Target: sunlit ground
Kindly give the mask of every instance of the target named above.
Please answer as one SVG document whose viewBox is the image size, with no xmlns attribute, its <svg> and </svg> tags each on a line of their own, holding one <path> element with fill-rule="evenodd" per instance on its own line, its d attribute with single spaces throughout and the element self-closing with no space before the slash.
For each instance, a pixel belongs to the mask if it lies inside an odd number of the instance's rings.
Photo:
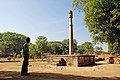
<svg viewBox="0 0 120 80">
<path fill-rule="evenodd" d="M 36 59 L 34 63 L 32 58 L 29 63 L 29 72 L 32 73 L 28 76 L 20 76 L 21 67 L 22 63 L 22 59 L 20 59 L 20 62 L 0 62 L 0 80 L 120 80 L 120 64 L 108 64 L 104 61 L 99 62 L 95 63 L 98 64 L 94 66 L 78 67 L 72 67 L 56 66 L 48 65 L 46 61 L 37 60 Z M 6 60 L 5 58 L 4 60 Z"/>
</svg>

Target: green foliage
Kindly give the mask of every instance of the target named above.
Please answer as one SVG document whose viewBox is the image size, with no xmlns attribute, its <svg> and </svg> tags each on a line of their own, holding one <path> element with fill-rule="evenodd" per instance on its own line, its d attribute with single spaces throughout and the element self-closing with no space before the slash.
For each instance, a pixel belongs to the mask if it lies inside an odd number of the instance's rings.
<svg viewBox="0 0 120 80">
<path fill-rule="evenodd" d="M 80 52 L 82 54 L 93 54 L 94 53 L 94 49 L 92 43 L 90 42 L 86 42 L 81 45 L 78 45 L 78 52 Z"/>
<path fill-rule="evenodd" d="M 30 44 L 29 46 L 30 58 L 35 58 L 37 54 L 36 45 L 34 44 Z"/>
<path fill-rule="evenodd" d="M 4 41 L 8 41 L 10 45 L 11 43 L 13 46 L 14 47 L 17 49 L 20 49 L 21 50 L 23 45 L 25 42 L 26 36 L 16 33 L 9 32 L 5 32 L 4 34 L 3 32 L 2 38 Z"/>
<path fill-rule="evenodd" d="M 73 8 L 76 9 L 80 9 L 78 10 L 82 9 L 84 11 L 85 15 L 84 19 L 88 28 L 88 29 L 91 34 L 93 38 L 95 43 L 100 42 L 106 42 L 112 45 L 109 45 L 109 51 L 111 51 L 112 47 L 116 42 L 117 40 L 118 45 L 115 46 L 118 46 L 118 50 L 116 49 L 115 49 L 120 55 L 120 34 L 119 36 L 120 32 L 120 1 L 118 0 L 72 0 L 73 2 Z"/>
<path fill-rule="evenodd" d="M 65 39 L 62 41 L 63 47 L 63 54 L 68 54 L 69 52 L 69 39 Z M 74 48 L 74 52 L 78 51 L 77 50 L 77 42 L 74 38 L 73 42 Z"/>
<path fill-rule="evenodd" d="M 22 48 L 22 47 L 25 41 L 26 36 L 25 36 L 21 34 L 9 32 L 4 32 L 6 33 L 0 33 L 0 54 L 2 55 L 6 55 L 15 54 L 19 49 L 21 52 Z"/>
<path fill-rule="evenodd" d="M 48 53 L 52 54 L 56 54 L 59 55 L 68 54 L 69 52 L 69 39 L 65 39 L 62 41 L 60 41 L 48 42 L 46 37 L 42 36 L 38 36 L 40 37 L 37 37 L 36 42 L 36 44 L 30 44 L 29 46 L 30 58 L 34 58 L 33 59 L 37 58 L 41 58 L 45 55 L 50 54 Z M 1 32 L 0 37 L 1 35 L 0 40 L 1 38 L 0 43 L 0 56 L 3 55 L 11 56 L 9 55 L 14 54 L 18 52 L 23 54 L 22 47 L 25 42 L 26 36 L 16 33 L 9 32 L 5 32 L 5 33 L 2 34 Z M 82 52 L 84 49 L 86 53 L 90 53 L 88 52 L 93 53 L 89 50 L 92 50 L 90 49 L 92 45 L 92 44 L 88 42 L 88 43 L 83 44 L 82 46 L 83 47 L 79 49 L 83 49 Z M 74 52 L 77 52 L 77 48 L 78 50 L 79 48 L 79 46 L 77 46 L 77 42 L 78 41 L 74 40 Z M 21 56 L 19 53 L 17 57 L 20 57 Z M 87 48 L 84 46 L 83 45 L 86 45 L 87 47 Z"/>
<path fill-rule="evenodd" d="M 61 42 L 57 41 L 53 42 L 49 42 L 47 46 L 48 46 L 48 54 L 50 52 L 52 54 L 62 54 L 63 50 L 63 46 Z"/>
<path fill-rule="evenodd" d="M 62 41 L 63 47 L 63 54 L 68 54 L 69 52 L 69 39 L 65 39 Z"/>
<path fill-rule="evenodd" d="M 74 10 L 76 10 L 80 11 L 82 9 L 83 10 L 84 9 L 84 5 L 86 5 L 86 2 L 90 1 L 88 0 L 72 0 L 72 5 Z"/>
<path fill-rule="evenodd" d="M 119 53 L 118 44 L 117 42 L 113 43 L 111 43 L 113 44 L 109 43 L 109 52 L 111 52 L 113 54 L 118 54 Z"/>
<path fill-rule="evenodd" d="M 36 44 L 37 56 L 38 56 L 42 57 L 43 55 L 47 50 L 47 42 L 48 44 L 47 38 L 43 36 L 39 36 L 38 38 L 37 36 Z"/>
<path fill-rule="evenodd" d="M 47 52 L 51 54 L 54 54 L 63 55 L 61 54 L 65 55 L 69 53 L 69 39 L 65 39 L 62 41 L 60 41 L 48 42 L 47 47 Z M 74 40 L 74 53 L 77 49 L 77 42 L 78 41 Z"/>
<path fill-rule="evenodd" d="M 96 55 L 100 54 L 102 50 L 103 50 L 101 46 L 95 46 L 95 47 L 94 51 Z"/>
<path fill-rule="evenodd" d="M 77 50 L 77 42 L 74 38 L 73 42 L 74 46 L 74 52 L 78 51 Z"/>
</svg>

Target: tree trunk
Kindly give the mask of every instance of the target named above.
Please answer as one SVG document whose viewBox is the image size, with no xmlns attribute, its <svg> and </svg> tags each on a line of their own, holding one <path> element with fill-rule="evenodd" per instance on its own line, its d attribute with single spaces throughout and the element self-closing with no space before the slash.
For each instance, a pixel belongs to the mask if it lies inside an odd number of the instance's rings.
<svg viewBox="0 0 120 80">
<path fill-rule="evenodd" d="M 118 54 L 120 54 L 120 38 L 118 38 Z"/>
<path fill-rule="evenodd" d="M 110 44 L 112 43 L 108 42 L 108 52 L 111 53 L 111 48 Z"/>
<path fill-rule="evenodd" d="M 41 51 L 41 58 L 43 62 L 43 53 Z"/>
</svg>

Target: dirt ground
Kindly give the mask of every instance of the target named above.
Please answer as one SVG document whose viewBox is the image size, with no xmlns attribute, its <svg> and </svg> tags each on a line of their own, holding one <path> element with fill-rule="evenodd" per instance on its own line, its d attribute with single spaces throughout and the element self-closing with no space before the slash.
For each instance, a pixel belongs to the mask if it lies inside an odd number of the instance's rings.
<svg viewBox="0 0 120 80">
<path fill-rule="evenodd" d="M 29 64 L 29 71 L 30 75 L 28 76 L 20 76 L 21 67 L 22 63 L 22 61 L 20 62 L 0 62 L 0 80 L 120 80 L 120 64 L 107 64 L 105 61 L 97 62 L 96 65 L 92 66 L 78 67 L 72 67 L 56 66 L 49 65 L 45 62 L 37 61 L 36 62 L 30 61 Z"/>
</svg>

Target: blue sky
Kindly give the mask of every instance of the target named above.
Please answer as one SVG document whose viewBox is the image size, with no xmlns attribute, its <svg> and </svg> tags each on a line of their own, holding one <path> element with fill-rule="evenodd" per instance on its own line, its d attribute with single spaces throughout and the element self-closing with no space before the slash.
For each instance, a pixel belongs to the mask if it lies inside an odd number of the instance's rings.
<svg viewBox="0 0 120 80">
<path fill-rule="evenodd" d="M 90 34 L 87 29 L 85 25 L 84 19 L 84 13 L 75 11 L 72 8 L 72 0 L 0 0 L 0 31 L 1 33 L 9 31 L 10 32 L 14 32 L 18 33 L 23 34 L 30 37 L 33 44 L 34 43 L 35 43 L 36 38 L 39 36 L 43 36 L 47 37 L 48 41 L 61 41 L 69 38 L 69 34 L 68 29 L 69 31 L 68 20 L 68 12 L 69 10 L 73 10 L 73 23 L 74 35 L 74 39 L 76 39 L 79 45 L 85 42 L 92 42 L 92 38 L 90 38 Z M 106 46 L 105 49 L 103 50 L 107 50 Z"/>
</svg>

